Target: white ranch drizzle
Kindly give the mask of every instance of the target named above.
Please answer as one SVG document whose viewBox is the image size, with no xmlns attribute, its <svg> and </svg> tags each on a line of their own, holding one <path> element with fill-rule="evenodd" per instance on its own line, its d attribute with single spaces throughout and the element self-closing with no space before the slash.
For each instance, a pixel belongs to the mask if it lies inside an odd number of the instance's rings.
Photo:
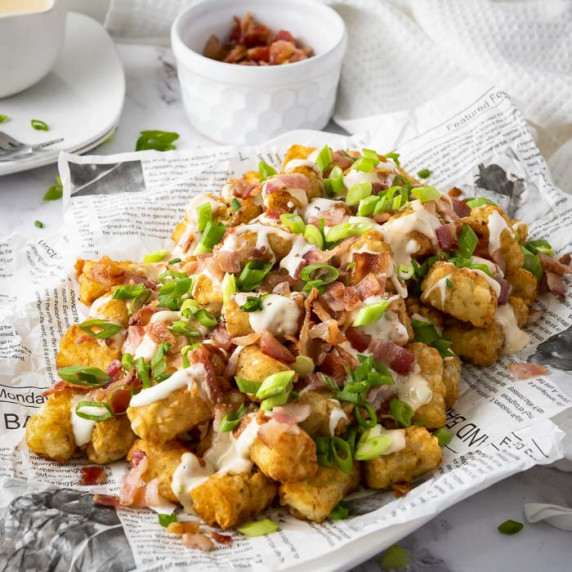
<svg viewBox="0 0 572 572">
<path fill-rule="evenodd" d="M 436 283 L 435 283 L 427 290 L 423 293 L 424 299 L 429 297 L 434 290 L 439 290 L 440 294 L 441 302 L 441 307 L 444 308 L 447 288 L 447 280 L 450 280 L 451 275 L 449 274 L 438 280 Z"/>
<path fill-rule="evenodd" d="M 76 446 L 80 447 L 90 442 L 95 425 L 95 421 L 82 418 L 77 415 L 75 411 L 78 403 L 85 396 L 78 396 L 73 397 L 71 401 L 71 419 L 72 429 Z M 81 409 L 85 413 L 95 415 L 100 415 L 103 409 L 96 407 L 85 407 Z"/>
<path fill-rule="evenodd" d="M 250 324 L 255 333 L 263 333 L 268 330 L 274 335 L 278 337 L 282 337 L 286 335 L 294 335 L 298 330 L 301 312 L 295 300 L 295 299 L 275 294 L 269 294 L 263 298 L 262 305 L 262 310 L 254 312 L 248 314 Z"/>
<path fill-rule="evenodd" d="M 299 202 L 302 207 L 307 206 L 308 202 L 307 194 L 305 190 L 300 188 L 290 187 L 292 188 L 285 188 L 280 190 L 289 194 Z M 268 198 L 270 194 L 266 192 L 266 184 L 264 184 L 262 192 L 263 198 L 263 204 L 268 208 Z M 293 205 L 288 206 L 294 206 Z"/>
<path fill-rule="evenodd" d="M 335 436 L 335 431 L 340 421 L 344 420 L 348 421 L 348 417 L 341 407 L 340 402 L 335 399 L 328 399 L 334 406 L 330 412 L 329 423 L 329 432 L 331 436 Z"/>
<path fill-rule="evenodd" d="M 134 359 L 143 358 L 149 360 L 151 360 L 154 354 L 158 347 L 158 344 L 146 333 L 143 337 L 134 354 Z"/>
<path fill-rule="evenodd" d="M 357 184 L 368 182 L 373 184 L 374 183 L 380 183 L 380 179 L 376 170 L 370 172 L 366 172 L 352 169 L 343 177 L 345 188 L 346 186 L 347 191 Z"/>
<path fill-rule="evenodd" d="M 391 445 L 380 455 L 388 455 L 403 450 L 406 446 L 405 432 L 403 429 L 393 430 L 384 429 L 379 423 L 369 430 L 369 434 L 371 437 L 388 436 L 391 440 Z"/>
<path fill-rule="evenodd" d="M 241 233 L 250 232 L 256 234 L 256 248 L 266 248 L 268 253 L 272 254 L 273 260 L 275 259 L 273 251 L 270 246 L 268 239 L 269 235 L 273 234 L 289 242 L 292 241 L 293 235 L 282 230 L 276 227 L 256 223 L 242 226 L 236 227 L 233 232 L 226 237 L 219 251 L 230 252 L 234 252 L 238 251 L 240 247 L 239 243 Z"/>
<path fill-rule="evenodd" d="M 337 207 L 335 205 L 342 204 L 341 201 L 324 198 L 313 198 L 305 208 L 303 211 L 302 216 L 303 220 L 307 223 L 311 218 L 319 218 L 321 213 Z"/>
<path fill-rule="evenodd" d="M 421 374 L 421 368 L 416 362 L 413 371 L 406 376 L 393 374 L 396 381 L 399 399 L 409 404 L 414 411 L 425 405 L 431 401 L 433 393 L 426 379 Z"/>
<path fill-rule="evenodd" d="M 510 228 L 503 217 L 495 210 L 489 215 L 487 224 L 489 232 L 488 250 L 491 255 L 501 248 L 501 236 L 504 230 L 507 230 L 512 236 L 512 232 Z"/>
<path fill-rule="evenodd" d="M 299 167 L 307 167 L 312 168 L 321 178 L 322 174 L 321 171 L 314 161 L 307 159 L 293 159 L 284 165 L 283 170 L 285 172 L 292 170 Z"/>
<path fill-rule="evenodd" d="M 150 323 L 171 323 L 181 319 L 181 312 L 175 311 L 163 310 L 165 311 L 160 311 L 155 313 L 151 316 Z"/>
<path fill-rule="evenodd" d="M 317 250 L 317 247 L 307 242 L 302 235 L 296 235 L 292 243 L 292 247 L 287 256 L 284 257 L 280 262 L 279 267 L 287 270 L 290 276 L 294 277 L 297 269 L 302 261 L 305 254 L 312 251 Z"/>
<path fill-rule="evenodd" d="M 513 307 L 508 303 L 497 308 L 494 320 L 501 325 L 505 336 L 505 341 L 502 354 L 512 354 L 521 350 L 529 344 L 531 339 L 530 335 L 519 328 Z"/>
</svg>

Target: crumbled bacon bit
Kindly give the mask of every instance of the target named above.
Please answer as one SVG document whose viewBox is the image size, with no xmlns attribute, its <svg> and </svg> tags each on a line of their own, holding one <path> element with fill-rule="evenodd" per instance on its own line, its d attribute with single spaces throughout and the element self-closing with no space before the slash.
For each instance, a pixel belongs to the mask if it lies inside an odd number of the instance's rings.
<svg viewBox="0 0 572 572">
<path fill-rule="evenodd" d="M 389 269 L 391 261 L 391 256 L 389 252 L 372 253 L 368 252 L 358 252 L 353 254 L 353 260 L 355 264 L 352 273 L 353 281 L 358 282 L 365 278 L 368 274 L 372 274 L 377 278 L 379 283 L 384 286 L 387 273 Z"/>
<path fill-rule="evenodd" d="M 287 348 L 279 341 L 275 337 L 270 331 L 265 331 L 260 338 L 260 350 L 267 355 L 285 363 L 294 363 L 295 358 L 288 348 Z"/>
<path fill-rule="evenodd" d="M 113 495 L 97 494 L 93 496 L 94 503 L 104 506 L 108 506 L 118 508 L 120 504 L 120 500 L 119 496 Z"/>
<path fill-rule="evenodd" d="M 193 534 L 186 533 L 182 535 L 183 540 L 183 544 L 187 547 L 191 548 L 195 548 L 207 552 L 212 550 L 215 548 L 214 544 L 211 539 L 207 536 L 201 533 Z"/>
<path fill-rule="evenodd" d="M 523 362 L 521 363 L 515 363 L 509 364 L 508 368 L 511 374 L 515 379 L 520 380 L 534 378 L 544 375 L 548 373 L 548 369 L 546 366 L 532 362 Z"/>
<path fill-rule="evenodd" d="M 400 374 L 407 375 L 411 370 L 415 361 L 415 355 L 410 351 L 392 342 L 385 340 L 373 340 L 369 347 L 369 351 L 373 354 L 375 358 L 383 363 L 395 371 Z"/>
<path fill-rule="evenodd" d="M 453 198 L 451 202 L 452 202 L 453 208 L 455 212 L 458 217 L 462 218 L 470 216 L 471 212 L 471 209 L 464 200 L 458 200 Z"/>
<path fill-rule="evenodd" d="M 362 352 L 366 350 L 370 343 L 372 338 L 370 335 L 363 333 L 360 329 L 350 326 L 344 332 L 346 337 L 354 349 L 360 352 Z"/>
<path fill-rule="evenodd" d="M 120 372 L 121 374 L 122 368 L 121 361 L 117 360 L 113 360 L 109 365 L 106 370 L 106 373 L 115 380 L 116 380 L 119 374 Z"/>
<path fill-rule="evenodd" d="M 407 494 L 412 488 L 412 487 L 411 483 L 403 482 L 397 482 L 399 483 L 394 483 L 391 485 L 395 496 L 397 498 L 399 498 Z"/>
<path fill-rule="evenodd" d="M 224 324 L 220 323 L 214 329 L 211 334 L 211 338 L 217 346 L 227 351 L 228 351 L 232 348 L 233 342 L 232 338 L 229 333 Z"/>
<path fill-rule="evenodd" d="M 79 482 L 79 486 L 92 486 L 98 484 L 104 484 L 106 481 L 106 476 L 104 468 L 101 466 L 88 466 L 81 468 L 81 474 Z"/>
<path fill-rule="evenodd" d="M 228 535 L 224 535 L 219 533 L 215 531 L 210 531 L 210 536 L 219 544 L 226 546 L 230 545 L 232 542 L 232 537 Z"/>
</svg>

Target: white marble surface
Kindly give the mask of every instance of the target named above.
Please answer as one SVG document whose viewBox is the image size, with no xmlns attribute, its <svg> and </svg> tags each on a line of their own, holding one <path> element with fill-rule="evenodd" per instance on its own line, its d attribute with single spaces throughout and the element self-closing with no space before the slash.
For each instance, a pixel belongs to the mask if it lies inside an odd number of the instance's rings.
<svg viewBox="0 0 572 572">
<path fill-rule="evenodd" d="M 538 467 L 500 483 L 451 508 L 399 543 L 410 551 L 413 563 L 408 570 L 470 572 L 502 572 L 547 570 L 562 571 L 571 569 L 571 534 L 554 529 L 545 524 L 525 524 L 525 529 L 517 536 L 507 537 L 497 532 L 496 527 L 508 518 L 525 522 L 522 508 L 525 502 L 544 502 L 572 506 L 572 473 L 561 472 L 554 468 Z M 209 141 L 193 131 L 184 116 L 170 50 L 158 47 L 123 45 L 118 50 L 126 72 L 127 92 L 124 110 L 115 138 L 91 153 L 108 154 L 133 150 L 140 130 L 147 129 L 173 130 L 180 133 L 179 148 Z M 62 224 L 61 201 L 48 203 L 41 201 L 45 190 L 51 185 L 57 171 L 55 166 L 43 168 L 0 178 L 0 236 L 16 232 L 26 237 L 37 238 Z M 380 571 L 379 556 L 357 568 L 362 572 Z M 45 229 L 35 229 L 34 220 L 44 221 Z"/>
</svg>

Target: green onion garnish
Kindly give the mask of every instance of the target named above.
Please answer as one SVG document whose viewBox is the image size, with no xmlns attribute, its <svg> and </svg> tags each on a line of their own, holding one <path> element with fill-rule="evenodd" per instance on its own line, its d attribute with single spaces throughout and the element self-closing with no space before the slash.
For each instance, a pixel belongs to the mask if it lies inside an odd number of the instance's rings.
<svg viewBox="0 0 572 572">
<path fill-rule="evenodd" d="M 44 121 L 36 119 L 32 119 L 31 121 L 31 125 L 33 129 L 43 131 L 48 131 L 49 127 Z"/>
<path fill-rule="evenodd" d="M 277 174 L 277 171 L 273 167 L 262 161 L 259 161 L 259 178 L 260 182 L 266 181 L 268 177 L 272 176 Z"/>
<path fill-rule="evenodd" d="M 367 196 L 359 201 L 358 211 L 357 212 L 358 216 L 369 216 L 373 214 L 376 206 L 379 201 L 380 201 L 380 197 L 375 195 Z"/>
<path fill-rule="evenodd" d="M 468 258 L 472 256 L 476 247 L 478 243 L 478 238 L 476 234 L 473 230 L 469 225 L 464 223 L 462 226 L 457 239 L 458 244 L 461 255 Z"/>
<path fill-rule="evenodd" d="M 80 329 L 92 337 L 99 339 L 107 339 L 115 335 L 123 329 L 123 326 L 99 319 L 90 319 L 79 324 Z M 93 331 L 95 327 L 97 331 Z"/>
<path fill-rule="evenodd" d="M 159 514 L 158 517 L 159 523 L 162 527 L 166 528 L 170 525 L 169 524 L 177 522 L 177 516 L 175 512 L 174 512 L 170 514 Z"/>
<path fill-rule="evenodd" d="M 180 309 L 183 301 L 182 297 L 188 294 L 193 285 L 193 280 L 190 276 L 185 278 L 175 279 L 164 284 L 160 289 L 158 293 L 158 307 L 167 308 L 175 311 Z"/>
<path fill-rule="evenodd" d="M 362 151 L 362 155 L 366 158 L 373 162 L 376 167 L 379 164 L 380 160 L 378 155 L 376 151 L 371 149 L 363 148 Z"/>
<path fill-rule="evenodd" d="M 63 187 L 61 179 L 59 175 L 56 175 L 55 180 L 55 184 L 49 187 L 43 197 L 43 201 L 52 201 L 61 199 L 63 195 Z"/>
<path fill-rule="evenodd" d="M 238 199 L 237 198 L 233 198 L 231 201 L 231 205 L 232 209 L 236 212 L 237 211 L 241 208 L 241 205 Z"/>
<path fill-rule="evenodd" d="M 142 357 L 135 360 L 135 364 L 137 375 L 141 381 L 144 389 L 150 387 L 150 377 L 149 372 L 150 368 L 149 364 L 145 361 L 143 357 Z"/>
<path fill-rule="evenodd" d="M 411 193 L 419 200 L 424 203 L 425 202 L 437 200 L 441 197 L 441 193 L 433 187 L 429 186 L 423 187 L 415 187 L 411 189 Z"/>
<path fill-rule="evenodd" d="M 146 263 L 154 263 L 159 262 L 165 259 L 165 258 L 169 253 L 169 251 L 165 250 L 159 250 L 154 252 L 146 254 L 144 257 L 143 262 Z"/>
<path fill-rule="evenodd" d="M 453 357 L 455 354 L 448 349 L 453 343 L 442 337 L 442 333 L 440 329 L 432 323 L 419 320 L 412 320 L 411 322 L 414 332 L 414 341 L 424 343 L 424 344 L 438 349 L 442 357 Z"/>
<path fill-rule="evenodd" d="M 238 288 L 242 291 L 251 291 L 260 286 L 266 275 L 272 268 L 273 264 L 272 262 L 267 262 L 260 259 L 256 259 L 254 260 L 249 260 L 246 264 L 238 278 L 237 283 Z"/>
<path fill-rule="evenodd" d="M 287 403 L 290 393 L 289 387 L 287 390 L 275 396 L 267 398 L 260 403 L 260 410 L 265 411 L 271 411 L 274 407 L 283 405 Z"/>
<path fill-rule="evenodd" d="M 289 370 L 285 371 L 281 371 L 266 377 L 260 385 L 256 393 L 256 397 L 261 400 L 276 396 L 283 392 L 285 392 L 295 375 L 294 370 Z"/>
<path fill-rule="evenodd" d="M 398 168 L 401 166 L 399 160 L 400 154 L 395 152 L 390 152 L 392 153 L 386 153 L 385 156 L 386 158 L 391 159 L 393 160 L 395 164 Z"/>
<path fill-rule="evenodd" d="M 221 284 L 223 299 L 223 306 L 227 306 L 233 294 L 236 293 L 237 289 L 235 275 L 226 273 L 224 277 Z"/>
<path fill-rule="evenodd" d="M 334 461 L 337 468 L 343 472 L 350 473 L 353 467 L 353 461 L 351 447 L 346 441 L 339 437 L 333 436 L 331 439 L 331 443 Z"/>
<path fill-rule="evenodd" d="M 332 195 L 341 194 L 345 189 L 343 177 L 343 170 L 338 165 L 334 165 L 329 174 L 329 178 L 324 181 L 331 192 Z"/>
<path fill-rule="evenodd" d="M 346 196 L 346 204 L 350 206 L 354 206 L 358 204 L 361 200 L 371 195 L 372 191 L 372 184 L 369 182 L 363 182 L 355 185 L 350 188 Z"/>
<path fill-rule="evenodd" d="M 339 275 L 339 271 L 333 266 L 325 264 L 312 264 L 303 268 L 300 274 L 301 281 L 307 282 L 304 288 L 304 291 L 310 291 L 314 288 L 320 288 L 336 280 Z"/>
<path fill-rule="evenodd" d="M 408 280 L 414 277 L 414 270 L 413 266 L 409 266 L 401 264 L 398 265 L 398 271 L 397 269 L 399 279 L 404 280 Z"/>
<path fill-rule="evenodd" d="M 219 431 L 221 433 L 232 431 L 240 422 L 243 417 L 245 410 L 244 404 L 241 404 L 240 408 L 236 411 L 227 413 L 223 418 L 220 424 Z"/>
<path fill-rule="evenodd" d="M 168 328 L 170 332 L 177 334 L 182 335 L 189 338 L 200 337 L 201 333 L 197 329 L 193 327 L 187 322 L 180 320 L 178 320 L 173 322 L 170 328 Z"/>
<path fill-rule="evenodd" d="M 126 371 L 128 371 L 133 367 L 134 363 L 134 359 L 132 354 L 130 353 L 125 353 L 122 355 L 121 362 L 122 368 Z"/>
<path fill-rule="evenodd" d="M 291 366 L 295 372 L 299 374 L 301 377 L 305 377 L 314 371 L 315 366 L 314 361 L 310 357 L 302 355 L 298 355 L 295 360 L 295 361 Z"/>
<path fill-rule="evenodd" d="M 147 289 L 143 284 L 134 284 L 132 285 L 118 286 L 114 291 L 112 297 L 113 299 L 132 300 L 128 308 L 128 311 L 130 315 L 142 308 L 147 301 L 152 296 L 152 291 Z"/>
<path fill-rule="evenodd" d="M 374 459 L 380 456 L 389 450 L 392 444 L 392 439 L 387 435 L 380 435 L 373 428 L 362 433 L 356 449 L 355 459 L 361 461 L 365 461 Z"/>
<path fill-rule="evenodd" d="M 523 246 L 520 247 L 524 255 L 524 262 L 523 267 L 534 275 L 539 284 L 542 280 L 544 272 L 538 254 L 533 253 Z"/>
<path fill-rule="evenodd" d="M 322 251 L 324 247 L 324 238 L 322 234 L 319 229 L 312 224 L 308 224 L 310 225 L 306 225 L 304 232 L 304 237 L 308 243 L 317 246 Z"/>
<path fill-rule="evenodd" d="M 425 168 L 417 172 L 417 176 L 422 179 L 426 179 L 430 177 L 432 173 L 429 169 Z"/>
<path fill-rule="evenodd" d="M 407 427 L 411 426 L 412 419 L 414 414 L 413 408 L 407 403 L 398 399 L 392 399 L 389 406 L 391 416 L 397 421 L 399 425 L 403 427 Z"/>
<path fill-rule="evenodd" d="M 262 382 L 253 381 L 242 378 L 237 376 L 235 377 L 235 381 L 239 390 L 244 393 L 255 395 L 260 387 Z"/>
<path fill-rule="evenodd" d="M 180 351 L 183 359 L 183 367 L 186 368 L 190 367 L 190 362 L 188 357 L 187 354 L 195 348 L 202 344 L 198 343 L 196 343 L 192 344 L 183 346 Z"/>
<path fill-rule="evenodd" d="M 263 297 L 248 296 L 246 303 L 241 306 L 240 305 L 240 309 L 245 312 L 255 312 L 263 310 Z"/>
<path fill-rule="evenodd" d="M 318 155 L 316 160 L 316 164 L 322 173 L 331 165 L 332 161 L 332 153 L 330 147 L 326 145 L 321 150 Z"/>
<path fill-rule="evenodd" d="M 110 376 L 99 368 L 83 366 L 71 366 L 58 369 L 58 374 L 62 380 L 77 385 L 96 387 L 105 385 L 113 380 Z"/>
<path fill-rule="evenodd" d="M 162 342 L 158 347 L 154 353 L 151 360 L 151 371 L 154 379 L 157 381 L 157 378 L 163 374 L 166 367 L 166 361 L 165 357 L 167 353 L 171 350 L 172 345 L 170 343 Z"/>
<path fill-rule="evenodd" d="M 361 405 L 354 408 L 354 415 L 359 425 L 367 429 L 374 427 L 377 423 L 377 415 L 371 404 L 365 401 Z M 368 413 L 368 418 L 363 417 L 360 411 L 359 407 L 363 407 Z"/>
<path fill-rule="evenodd" d="M 381 566 L 388 569 L 400 569 L 407 568 L 410 564 L 410 559 L 406 550 L 398 545 L 393 545 L 384 552 L 381 559 Z"/>
<path fill-rule="evenodd" d="M 280 216 L 281 223 L 288 228 L 292 233 L 299 234 L 303 234 L 306 225 L 303 220 L 299 215 L 290 213 L 285 213 Z"/>
<path fill-rule="evenodd" d="M 34 223 L 35 227 L 40 228 L 44 228 L 44 223 L 38 220 L 37 219 Z"/>
<path fill-rule="evenodd" d="M 373 227 L 373 223 L 364 221 L 358 222 L 347 222 L 341 223 L 329 229 L 326 235 L 326 240 L 329 242 L 333 242 L 354 236 L 363 234 L 369 231 Z"/>
<path fill-rule="evenodd" d="M 472 208 L 476 208 L 485 205 L 491 205 L 498 206 L 497 204 L 492 201 L 486 198 L 482 197 L 468 199 L 464 202 L 472 209 Z"/>
<path fill-rule="evenodd" d="M 498 526 L 498 530 L 502 533 L 506 535 L 513 535 L 519 532 L 524 528 L 523 524 L 517 521 L 511 520 L 509 519 Z"/>
<path fill-rule="evenodd" d="M 453 433 L 449 429 L 445 428 L 439 428 L 434 432 L 434 436 L 437 437 L 439 446 L 442 447 L 450 443 L 453 437 Z"/>
<path fill-rule="evenodd" d="M 269 519 L 263 519 L 263 520 L 247 523 L 237 528 L 238 531 L 245 535 L 249 537 L 255 537 L 262 536 L 278 531 L 279 527 L 276 523 Z"/>
<path fill-rule="evenodd" d="M 199 243 L 195 249 L 194 254 L 202 254 L 210 252 L 221 240 L 226 230 L 226 225 L 217 221 L 212 220 L 207 223 Z"/>
<path fill-rule="evenodd" d="M 358 158 L 349 169 L 354 170 L 358 170 L 364 172 L 370 172 L 374 170 L 377 164 L 369 158 L 363 157 Z"/>
<path fill-rule="evenodd" d="M 334 462 L 333 456 L 333 452 L 330 439 L 320 436 L 316 436 L 315 439 L 317 458 L 319 465 L 329 467 L 333 466 Z"/>
<path fill-rule="evenodd" d="M 343 520 L 349 517 L 349 511 L 345 502 L 341 500 L 332 511 L 328 517 L 332 520 Z"/>
<path fill-rule="evenodd" d="M 364 326 L 376 322 L 382 317 L 389 305 L 389 300 L 382 300 L 384 301 L 377 302 L 363 306 L 357 313 L 353 323 L 353 327 Z"/>
<path fill-rule="evenodd" d="M 205 230 L 206 226 L 212 219 L 212 207 L 209 201 L 201 205 L 196 209 L 197 215 L 197 230 L 202 233 Z"/>
<path fill-rule="evenodd" d="M 454 289 L 452 288 L 454 287 L 452 281 L 448 278 L 446 278 L 445 283 L 446 283 L 446 287 L 450 289 Z"/>
<path fill-rule="evenodd" d="M 195 318 L 199 323 L 201 325 L 206 328 L 212 328 L 218 324 L 218 320 L 216 316 L 209 312 L 205 309 L 201 309 L 196 313 Z"/>
<path fill-rule="evenodd" d="M 191 299 L 187 299 L 183 301 L 183 302 L 180 308 L 181 313 L 185 318 L 190 319 L 200 310 L 200 304 L 195 300 Z"/>
<path fill-rule="evenodd" d="M 179 138 L 179 134 L 175 132 L 169 132 L 158 130 L 146 130 L 140 132 L 140 135 L 136 143 L 136 151 L 149 150 L 155 150 L 163 152 L 176 149 L 176 145 L 172 144 Z"/>
<path fill-rule="evenodd" d="M 173 279 L 188 278 L 187 274 L 183 272 L 179 272 L 174 270 L 167 270 L 159 275 L 159 281 L 161 284 L 165 284 Z"/>
<path fill-rule="evenodd" d="M 176 264 L 181 262 L 183 260 L 180 258 L 175 258 L 168 261 L 169 266 L 170 265 Z"/>
<path fill-rule="evenodd" d="M 543 239 L 535 239 L 537 240 L 532 240 L 525 243 L 525 248 L 534 254 L 543 253 L 549 256 L 554 256 L 554 251 L 552 247 L 549 242 Z"/>
<path fill-rule="evenodd" d="M 77 403 L 75 410 L 75 414 L 80 418 L 96 421 L 104 421 L 112 417 L 113 413 L 110 406 L 106 402 L 82 400 Z"/>
<path fill-rule="evenodd" d="M 9 120 L 9 116 L 5 115 L 0 115 L 0 123 L 3 123 L 8 121 Z"/>
</svg>

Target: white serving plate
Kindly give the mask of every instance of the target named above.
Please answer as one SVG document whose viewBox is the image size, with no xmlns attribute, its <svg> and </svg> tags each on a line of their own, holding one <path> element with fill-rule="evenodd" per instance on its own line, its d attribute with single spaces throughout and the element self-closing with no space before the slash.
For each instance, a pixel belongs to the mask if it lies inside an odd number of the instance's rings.
<svg viewBox="0 0 572 572">
<path fill-rule="evenodd" d="M 94 20 L 81 14 L 69 13 L 67 17 L 66 37 L 62 53 L 54 69 L 38 84 L 15 96 L 0 100 L 0 115 L 10 116 L 9 122 L 0 124 L 0 130 L 26 143 L 39 143 L 43 141 L 60 138 L 65 139 L 60 143 L 22 159 L 0 163 L 0 176 L 56 163 L 60 151 L 85 152 L 99 145 L 116 127 L 122 110 L 125 93 L 125 80 L 123 68 L 111 39 L 102 26 Z M 39 119 L 51 126 L 49 131 L 35 131 L 30 124 L 30 119 Z"/>
</svg>

